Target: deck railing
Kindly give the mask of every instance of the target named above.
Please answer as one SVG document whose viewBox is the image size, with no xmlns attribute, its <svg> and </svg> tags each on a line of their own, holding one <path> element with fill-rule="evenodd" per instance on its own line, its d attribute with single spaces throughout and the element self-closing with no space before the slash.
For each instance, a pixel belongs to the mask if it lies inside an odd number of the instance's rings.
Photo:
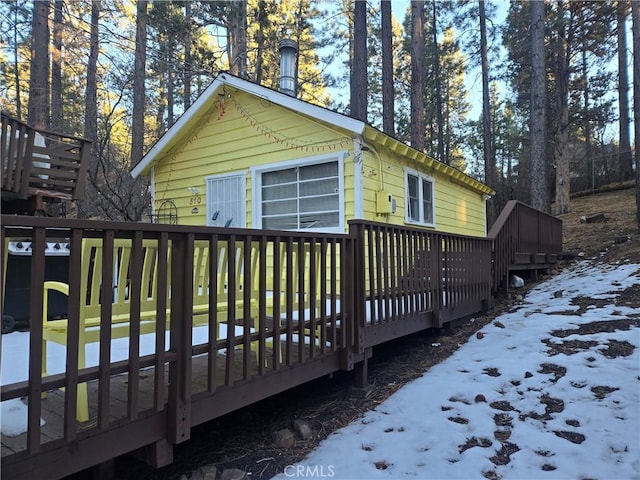
<svg viewBox="0 0 640 480">
<path fill-rule="evenodd" d="M 486 239 L 433 232 L 422 229 L 361 221 L 350 221 L 350 232 L 355 239 L 354 276 L 355 318 L 360 321 L 355 327 L 363 332 L 361 343 L 355 342 L 360 349 L 375 345 L 406 334 L 432 327 L 440 328 L 449 321 L 489 308 L 491 295 L 491 242 Z"/>
<path fill-rule="evenodd" d="M 562 250 L 562 221 L 554 216 L 547 214 L 515 200 L 508 202 L 489 232 L 488 238 L 493 241 L 493 292 L 507 288 L 508 284 L 508 276 L 510 269 L 544 267 L 555 263 Z"/>
<path fill-rule="evenodd" d="M 10 439 L 3 435 L 3 471 L 9 478 L 58 478 L 143 447 L 151 464 L 162 465 L 172 461 L 172 445 L 189 439 L 191 427 L 321 376 L 365 365 L 373 346 L 425 328 L 440 327 L 449 322 L 487 309 L 491 304 L 493 250 L 498 241 L 362 221 L 351 221 L 347 235 L 105 222 L 29 217 L 1 216 L 2 272 L 6 272 L 8 239 L 19 238 L 30 245 L 30 324 L 28 374 L 24 379 L 2 386 L 0 401 L 25 401 L 28 408 L 27 433 Z M 70 241 L 67 320 L 43 319 L 47 241 Z M 62 324 L 57 349 L 66 358 L 62 370 L 43 373 L 42 366 L 54 345 L 46 352 L 42 342 L 56 321 Z M 556 239 L 536 232 L 537 241 L 520 243 L 512 236 L 529 234 L 534 230 L 513 228 L 508 231 L 516 246 L 536 244 L 540 250 Z M 126 336 L 116 332 L 115 322 L 125 316 Z M 82 402 L 88 403 L 88 422 L 80 418 Z M 96 357 L 80 355 L 91 341 Z M 91 335 L 87 335 L 87 316 L 94 315 Z M 91 289 L 98 300 L 96 308 L 84 307 L 92 303 Z M 86 245 L 98 245 L 89 254 Z"/>
<path fill-rule="evenodd" d="M 85 139 L 34 128 L 19 120 L 2 113 L 1 118 L 0 150 L 2 159 L 0 163 L 2 195 L 8 198 L 26 199 L 31 196 L 39 195 L 45 197 L 65 199 L 83 199 L 85 194 L 86 176 L 91 150 L 91 142 Z"/>
</svg>

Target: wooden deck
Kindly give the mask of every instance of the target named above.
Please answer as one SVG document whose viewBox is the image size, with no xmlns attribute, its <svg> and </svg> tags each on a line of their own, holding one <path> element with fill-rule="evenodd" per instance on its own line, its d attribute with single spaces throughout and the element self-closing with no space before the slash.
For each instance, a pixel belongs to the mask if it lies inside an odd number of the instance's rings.
<svg viewBox="0 0 640 480">
<path fill-rule="evenodd" d="M 64 439 L 64 408 L 65 396 L 63 390 L 56 389 L 47 392 L 46 397 L 42 399 L 42 408 L 41 417 L 44 423 L 40 433 L 40 443 L 44 446 Z M 123 373 L 109 377 L 109 423 L 114 425 L 127 420 L 130 413 L 128 407 L 129 383 L 129 373 Z M 154 386 L 156 382 L 156 371 L 154 367 L 146 367 L 138 371 L 138 402 L 136 415 L 143 418 L 154 414 Z M 209 358 L 207 353 L 194 357 L 192 365 L 192 377 L 191 386 L 193 395 L 206 394 L 209 389 Z M 88 382 L 89 406 L 90 418 L 88 422 L 75 422 L 79 433 L 97 428 L 98 414 L 99 384 L 96 380 Z M 15 437 L 1 436 L 3 457 L 25 451 L 27 447 L 27 433 Z M 246 383 L 243 377 L 243 353 L 239 350 L 234 353 L 230 384 L 232 389 L 234 384 Z M 220 389 L 225 387 L 227 356 L 220 352 L 216 357 L 215 378 L 215 388 Z M 260 373 L 257 356 L 253 351 L 250 355 L 249 374 L 249 382 Z M 168 401 L 168 391 L 169 367 L 165 365 L 162 382 L 165 386 L 161 401 L 164 406 Z M 265 357 L 265 369 L 273 371 L 273 350 L 267 349 Z M 299 345 L 294 342 L 291 363 L 295 364 L 299 362 L 298 349 Z M 316 346 L 316 357 L 321 355 L 320 349 Z M 29 401 L 22 399 L 26 406 Z"/>
<path fill-rule="evenodd" d="M 63 373 L 41 374 L 43 323 L 37 320 L 30 324 L 29 380 L 3 386 L 0 401 L 20 399 L 28 405 L 27 432 L 15 438 L 2 437 L 2 474 L 10 479 L 61 478 L 130 452 L 140 451 L 151 465 L 162 466 L 173 461 L 173 446 L 189 439 L 191 428 L 260 400 L 337 371 L 355 371 L 355 383 L 364 386 L 373 346 L 429 328 L 437 327 L 491 308 L 493 294 L 502 288 L 518 253 L 553 255 L 561 251 L 561 225 L 557 220 L 516 204 L 491 238 L 466 237 L 365 221 L 351 221 L 349 234 L 344 235 L 106 222 L 31 217 L 1 216 L 2 272 L 6 271 L 8 239 L 23 238 L 32 245 L 30 319 L 42 319 L 47 242 L 62 238 L 71 240 L 68 270 L 69 299 L 66 338 L 66 367 Z M 155 319 L 156 338 L 168 338 L 167 343 L 156 342 L 152 351 L 141 353 L 140 306 L 148 292 L 142 284 L 142 267 L 130 269 L 128 280 L 130 309 L 129 354 L 125 360 L 111 361 L 112 340 L 110 335 L 111 303 L 103 302 L 99 315 L 100 334 L 94 338 L 101 353 L 96 363 L 79 367 L 80 317 L 78 303 L 83 300 L 81 244 L 84 238 L 101 239 L 107 246 L 126 238 L 139 253 L 144 243 L 157 242 L 163 252 L 170 246 L 170 262 L 160 263 L 154 274 L 161 292 L 170 292 L 169 310 L 165 294 L 157 295 L 157 312 L 166 312 Z M 232 308 L 220 321 L 215 285 L 209 284 L 209 310 L 202 314 L 209 332 L 218 332 L 221 320 L 241 328 L 223 338 L 210 337 L 193 346 L 195 289 L 201 290 L 194 272 L 201 263 L 190 261 L 196 244 L 205 242 L 214 253 L 222 243 L 231 251 L 243 244 L 242 265 L 228 266 L 228 292 L 240 292 L 243 308 L 239 317 Z M 77 422 L 78 384 L 88 383 L 89 422 Z M 112 295 L 111 272 L 105 266 L 103 293 Z M 103 249 L 103 265 L 111 265 L 114 251 Z M 214 257 L 208 264 L 213 273 L 218 263 Z M 229 305 L 236 305 L 235 293 L 227 299 Z M 527 222 L 512 217 L 522 214 Z"/>
</svg>

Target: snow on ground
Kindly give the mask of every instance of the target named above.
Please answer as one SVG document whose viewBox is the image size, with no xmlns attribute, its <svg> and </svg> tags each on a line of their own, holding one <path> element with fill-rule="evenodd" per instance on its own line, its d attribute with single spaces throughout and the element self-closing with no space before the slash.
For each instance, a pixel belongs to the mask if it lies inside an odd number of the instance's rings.
<svg viewBox="0 0 640 480">
<path fill-rule="evenodd" d="M 637 318 L 639 310 L 613 305 L 616 293 L 640 281 L 640 265 L 617 266 L 581 264 L 531 289 L 521 305 L 482 329 L 482 338 L 474 336 L 453 355 L 398 391 L 384 402 L 357 421 L 331 435 L 300 463 L 288 466 L 276 479 L 302 478 L 369 479 L 383 478 L 450 479 L 496 478 L 513 479 L 640 479 L 640 329 L 617 330 L 609 333 L 574 334 L 561 338 L 550 333 L 595 322 Z M 634 346 L 632 355 L 609 358 L 602 353 L 613 339 Z M 599 300 L 580 315 L 570 300 L 579 296 Z M 552 355 L 544 341 L 575 347 L 573 351 Z"/>
</svg>

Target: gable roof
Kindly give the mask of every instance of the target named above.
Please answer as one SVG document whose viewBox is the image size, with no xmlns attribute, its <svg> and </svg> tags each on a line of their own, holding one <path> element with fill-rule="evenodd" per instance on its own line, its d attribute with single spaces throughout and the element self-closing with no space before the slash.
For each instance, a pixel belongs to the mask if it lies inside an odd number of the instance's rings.
<svg viewBox="0 0 640 480">
<path fill-rule="evenodd" d="M 263 98 L 272 103 L 304 115 L 308 117 L 343 129 L 356 135 L 360 135 L 366 140 L 376 145 L 388 148 L 393 151 L 443 173 L 479 192 L 491 195 L 495 193 L 492 189 L 457 169 L 442 163 L 390 136 L 360 120 L 307 102 L 278 91 L 226 73 L 221 73 L 183 114 L 153 146 L 130 172 L 134 178 L 148 171 L 158 159 L 162 158 L 174 145 L 187 137 L 192 127 L 199 123 L 224 87 L 228 86 L 255 96 Z"/>
</svg>

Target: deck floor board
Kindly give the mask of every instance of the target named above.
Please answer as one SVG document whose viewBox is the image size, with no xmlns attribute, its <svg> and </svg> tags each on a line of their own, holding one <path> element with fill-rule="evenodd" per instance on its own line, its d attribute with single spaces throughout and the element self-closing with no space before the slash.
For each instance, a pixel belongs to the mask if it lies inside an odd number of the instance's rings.
<svg viewBox="0 0 640 480">
<path fill-rule="evenodd" d="M 41 418 L 45 421 L 40 431 L 41 445 L 64 438 L 64 408 L 65 394 L 63 390 L 48 391 L 42 402 Z M 111 423 L 126 419 L 128 414 L 128 373 L 110 377 L 109 415 Z M 155 367 L 149 367 L 139 371 L 137 416 L 143 416 L 154 409 L 154 399 Z M 192 358 L 191 394 L 197 394 L 208 391 L 208 355 L 204 354 Z M 248 364 L 248 379 L 243 377 L 243 356 L 242 349 L 237 349 L 233 356 L 234 363 L 231 372 L 231 384 L 247 380 L 260 374 L 255 352 L 250 352 L 250 360 Z M 89 422 L 75 422 L 79 432 L 96 428 L 98 416 L 98 380 L 88 381 L 89 413 Z M 2 457 L 26 450 L 27 434 L 23 434 L 13 437 L 2 434 Z M 215 388 L 225 386 L 226 358 L 225 354 L 217 354 L 216 361 Z M 270 348 L 265 353 L 265 373 L 273 369 L 273 353 Z M 163 398 L 166 404 L 168 397 L 168 364 L 164 372 L 165 376 Z M 292 350 L 291 366 L 298 363 L 298 346 Z M 317 346 L 315 356 L 322 356 Z M 306 355 L 309 355 L 308 346 L 305 346 Z M 23 397 L 22 402 L 26 405 L 28 400 Z M 285 366 L 286 355 L 281 365 Z"/>
</svg>

